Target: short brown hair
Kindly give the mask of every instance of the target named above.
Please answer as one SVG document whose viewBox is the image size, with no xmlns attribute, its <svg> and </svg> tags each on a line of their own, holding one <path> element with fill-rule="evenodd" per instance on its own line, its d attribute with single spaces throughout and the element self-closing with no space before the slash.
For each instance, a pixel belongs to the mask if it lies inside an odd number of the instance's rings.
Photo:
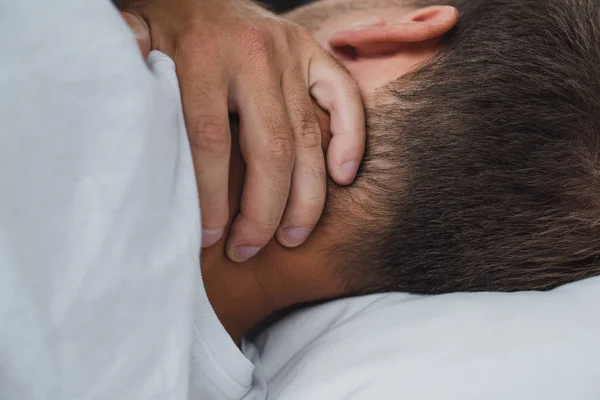
<svg viewBox="0 0 600 400">
<path fill-rule="evenodd" d="M 600 7 L 596 0 L 444 0 L 415 2 L 415 6 L 442 4 L 457 6 L 461 17 L 456 27 L 442 41 L 439 53 L 424 67 L 384 88 L 382 106 L 369 111 L 369 140 L 367 154 L 357 182 L 349 189 L 331 189 L 333 207 L 360 206 L 365 212 L 349 223 L 359 233 L 336 250 L 343 262 L 342 274 L 350 278 L 351 286 L 361 293 L 392 290 L 419 293 L 438 293 L 460 291 L 497 291 L 544 290 L 600 273 Z"/>
</svg>

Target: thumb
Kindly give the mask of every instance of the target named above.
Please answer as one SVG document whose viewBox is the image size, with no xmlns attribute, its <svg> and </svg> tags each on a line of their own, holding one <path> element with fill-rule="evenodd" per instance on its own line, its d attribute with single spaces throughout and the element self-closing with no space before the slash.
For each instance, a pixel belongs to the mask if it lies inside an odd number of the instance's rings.
<svg viewBox="0 0 600 400">
<path fill-rule="evenodd" d="M 149 27 L 145 20 L 138 15 L 128 12 L 121 12 L 121 15 L 135 35 L 142 56 L 145 60 L 147 58 L 151 50 L 151 39 Z"/>
</svg>

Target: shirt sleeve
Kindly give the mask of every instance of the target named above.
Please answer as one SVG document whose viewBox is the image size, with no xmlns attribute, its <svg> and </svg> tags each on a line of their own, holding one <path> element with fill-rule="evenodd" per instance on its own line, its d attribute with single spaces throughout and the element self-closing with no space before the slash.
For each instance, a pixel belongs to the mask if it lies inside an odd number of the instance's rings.
<svg viewBox="0 0 600 400">
<path fill-rule="evenodd" d="M 192 162 L 176 99 L 150 71 L 141 59 L 134 38 L 108 0 L 17 0 L 0 4 L 0 179 L 0 398 L 21 400 L 144 399 L 184 400 L 188 398 L 191 338 L 196 286 L 199 280 L 200 220 Z"/>
</svg>

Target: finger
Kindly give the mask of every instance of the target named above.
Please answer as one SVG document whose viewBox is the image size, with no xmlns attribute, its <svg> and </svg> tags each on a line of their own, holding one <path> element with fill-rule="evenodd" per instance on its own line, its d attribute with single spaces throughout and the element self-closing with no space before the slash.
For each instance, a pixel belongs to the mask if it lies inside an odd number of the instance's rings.
<svg viewBox="0 0 600 400">
<path fill-rule="evenodd" d="M 291 184 L 290 194 L 283 218 L 277 233 L 277 239 L 284 247 L 297 247 L 306 240 L 323 213 L 326 195 L 326 177 L 325 162 L 322 149 L 321 131 L 312 104 L 305 79 L 298 68 L 283 78 L 282 86 L 294 141 L 296 155 Z"/>
<path fill-rule="evenodd" d="M 228 114 L 228 81 L 225 74 L 214 68 L 215 56 L 185 54 L 176 62 L 180 85 L 185 119 L 194 165 L 198 188 L 202 221 L 202 247 L 210 247 L 221 238 L 228 220 L 228 186 L 231 139 Z"/>
<path fill-rule="evenodd" d="M 227 254 L 233 261 L 242 262 L 252 257 L 272 239 L 280 223 L 289 194 L 291 177 L 294 163 L 293 142 L 279 76 L 270 70 L 263 73 L 254 73 L 250 76 L 240 76 L 236 90 L 236 95 L 241 125 L 241 151 L 247 165 L 245 181 L 241 200 L 240 211 L 231 228 L 227 246 Z"/>
<path fill-rule="evenodd" d="M 135 36 L 141 53 L 143 58 L 146 59 L 151 51 L 151 37 L 149 27 L 145 20 L 142 17 L 135 13 L 129 12 L 121 12 L 121 16 L 129 26 L 133 32 Z"/>
<path fill-rule="evenodd" d="M 327 166 L 329 174 L 337 184 L 351 184 L 355 177 L 364 153 L 366 136 L 364 109 L 360 92 L 357 85 L 346 70 L 323 51 L 318 51 L 314 56 L 309 67 L 309 77 L 310 93 L 320 106 L 329 112 L 330 116 L 332 137 L 327 154 Z"/>
</svg>

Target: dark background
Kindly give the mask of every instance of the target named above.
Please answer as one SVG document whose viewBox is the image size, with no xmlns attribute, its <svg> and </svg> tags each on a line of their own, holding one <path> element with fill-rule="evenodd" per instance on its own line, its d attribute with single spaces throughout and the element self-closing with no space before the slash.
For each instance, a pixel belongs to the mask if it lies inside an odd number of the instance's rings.
<svg viewBox="0 0 600 400">
<path fill-rule="evenodd" d="M 261 0 L 260 3 L 266 4 L 273 10 L 279 12 L 283 12 L 303 4 L 309 3 L 311 0 Z"/>
<path fill-rule="evenodd" d="M 286 11 L 303 4 L 307 4 L 313 0 L 258 0 L 259 3 L 266 5 L 272 10 L 278 12 L 282 12 Z M 121 0 L 110 0 L 119 8 L 125 4 L 128 4 L 128 2 Z"/>
</svg>

